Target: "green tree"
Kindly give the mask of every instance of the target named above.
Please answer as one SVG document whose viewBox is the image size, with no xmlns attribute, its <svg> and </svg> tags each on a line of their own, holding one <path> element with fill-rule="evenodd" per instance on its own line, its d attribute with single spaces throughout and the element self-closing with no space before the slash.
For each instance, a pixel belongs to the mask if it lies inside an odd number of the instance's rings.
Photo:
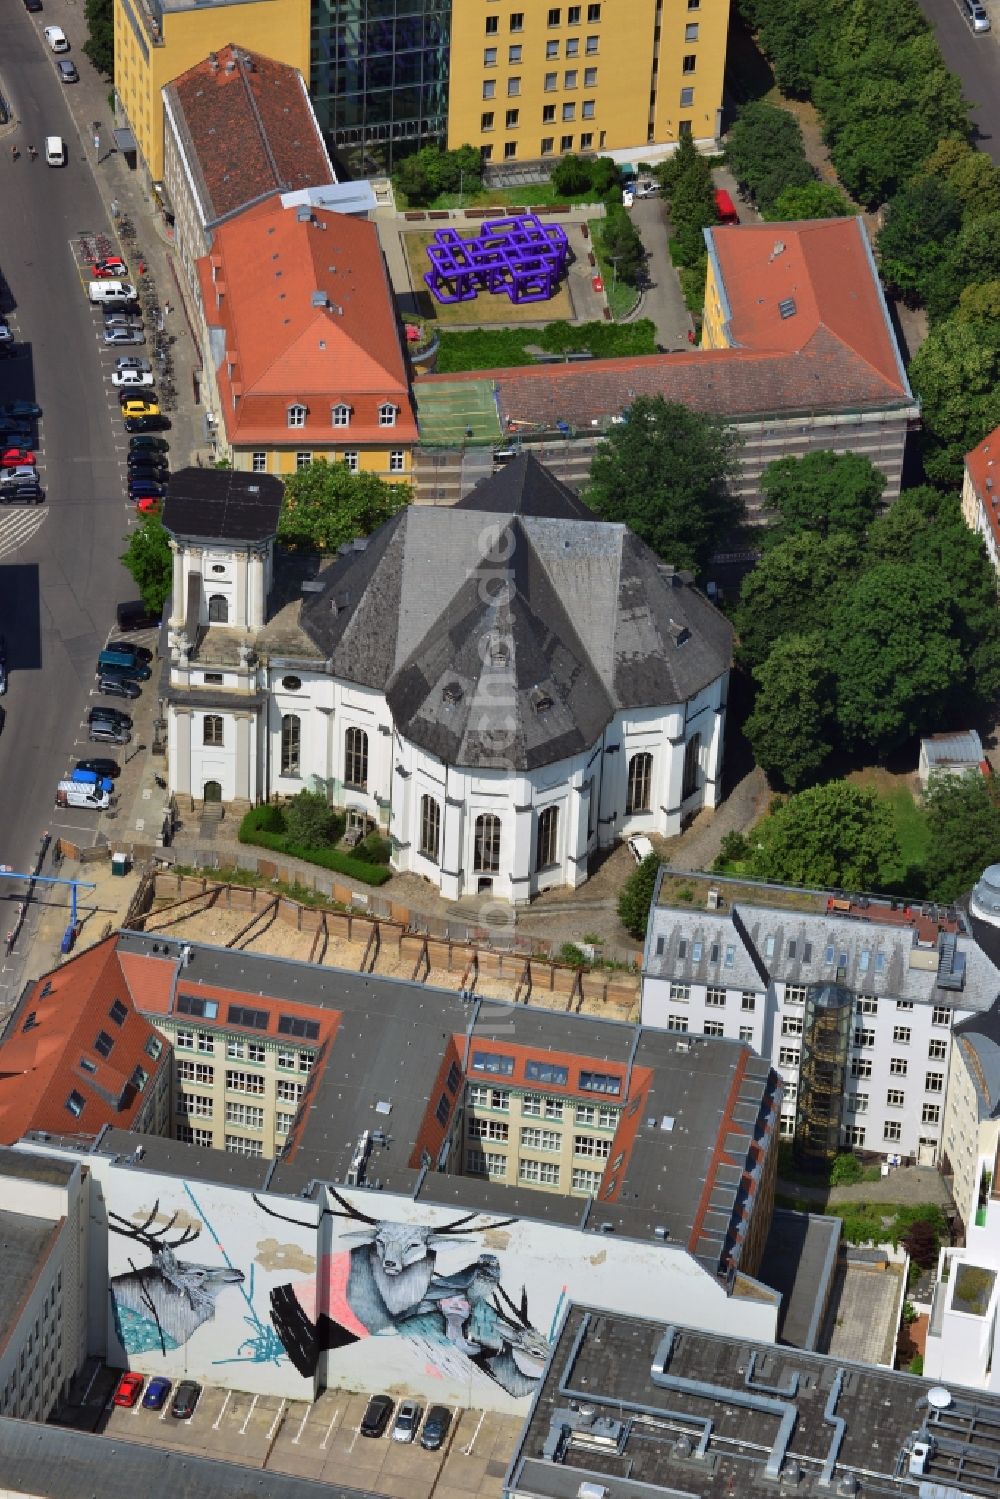
<svg viewBox="0 0 1000 1499">
<path fill-rule="evenodd" d="M 656 397 L 637 397 L 622 425 L 614 426 L 592 460 L 587 502 L 606 519 L 626 523 L 665 560 L 679 567 L 702 571 L 712 554 L 742 518 L 742 505 L 728 487 L 735 474 L 737 438 L 722 421 Z"/>
<path fill-rule="evenodd" d="M 815 180 L 815 174 L 806 157 L 801 132 L 796 121 L 787 111 L 761 101 L 755 101 L 743 107 L 729 134 L 725 154 L 727 162 L 740 184 L 750 190 L 761 213 L 769 213 L 782 193 L 791 188 L 802 187 Z"/>
<path fill-rule="evenodd" d="M 644 939 L 660 861 L 659 857 L 655 852 L 648 855 L 627 879 L 619 894 L 617 906 L 619 919 L 628 932 L 637 939 Z"/>
<path fill-rule="evenodd" d="M 345 463 L 320 460 L 290 476 L 285 485 L 278 540 L 292 549 L 333 551 L 346 542 L 369 535 L 410 501 L 410 490 L 407 485 L 389 483 L 368 472 L 352 473 Z"/>
<path fill-rule="evenodd" d="M 120 558 L 135 582 L 145 606 L 153 613 L 161 614 L 172 587 L 172 554 L 170 550 L 168 536 L 158 514 L 147 514 L 137 528 L 130 533 L 126 552 Z"/>
<path fill-rule="evenodd" d="M 845 741 L 853 748 L 869 747 L 883 754 L 919 732 L 938 726 L 955 678 L 962 674 L 962 656 L 952 629 L 947 580 L 940 578 L 931 567 L 897 562 L 881 562 L 867 568 L 840 600 L 831 618 L 828 645 L 838 668 L 837 715 Z"/>
<path fill-rule="evenodd" d="M 978 284 L 1000 278 L 1000 211 L 968 218 L 957 234 L 953 250 L 952 261 L 960 284 Z"/>
<path fill-rule="evenodd" d="M 952 317 L 933 327 L 924 343 L 913 357 L 909 371 L 911 383 L 922 404 L 922 437 L 925 472 L 937 484 L 959 486 L 962 480 L 964 456 L 1000 423 L 1000 322 L 989 320 L 973 321 Z"/>
<path fill-rule="evenodd" d="M 961 291 L 954 317 L 959 322 L 1000 321 L 1000 279 L 964 287 Z"/>
<path fill-rule="evenodd" d="M 788 221 L 829 218 L 852 215 L 855 211 L 840 189 L 834 185 L 816 180 L 803 185 L 784 188 L 765 217 L 773 221 Z"/>
<path fill-rule="evenodd" d="M 984 152 L 972 146 L 967 140 L 952 136 L 941 140 L 924 164 L 922 169 L 925 174 L 937 177 L 946 182 L 959 199 L 964 214 L 969 218 L 1000 212 L 1000 171 Z"/>
<path fill-rule="evenodd" d="M 841 593 L 848 587 L 859 563 L 859 548 L 849 537 L 834 535 L 825 540 L 814 533 L 801 533 L 769 549 L 744 580 L 734 619 L 744 660 L 754 667 L 762 663 L 781 637 L 790 634 L 807 634 L 826 627 Z"/>
<path fill-rule="evenodd" d="M 877 238 L 881 274 L 887 285 L 899 292 L 913 294 L 926 302 L 928 283 L 949 259 L 951 244 L 961 225 L 963 208 L 957 194 L 948 181 L 936 176 L 919 176 L 893 197 L 887 207 L 885 224 Z"/>
<path fill-rule="evenodd" d="M 1000 861 L 1000 794 L 990 780 L 978 774 L 960 776 L 932 775 L 923 800 L 931 836 L 925 863 L 927 890 L 932 899 L 951 903 L 966 894 L 987 866 Z"/>
<path fill-rule="evenodd" d="M 640 237 L 631 218 L 620 202 L 607 208 L 606 215 L 600 230 L 602 247 L 605 257 L 614 262 L 617 279 L 635 286 L 645 263 L 645 251 Z"/>
<path fill-rule="evenodd" d="M 481 185 L 482 164 L 479 152 L 473 147 L 466 145 L 451 151 L 445 151 L 434 145 L 428 145 L 408 156 L 400 162 L 394 174 L 394 183 L 411 204 L 425 206 L 441 194 L 460 192 L 475 194 Z"/>
<path fill-rule="evenodd" d="M 586 192 L 592 186 L 592 168 L 589 160 L 573 153 L 568 153 L 560 159 L 551 172 L 551 182 L 557 193 L 567 196 L 571 196 Z"/>
<path fill-rule="evenodd" d="M 804 790 L 779 803 L 752 831 L 751 873 L 756 877 L 821 888 L 839 887 L 862 891 L 878 888 L 883 869 L 899 862 L 900 853 L 891 806 L 873 791 L 843 780 Z"/>
<path fill-rule="evenodd" d="M 832 751 L 835 720 L 835 681 L 828 646 L 822 632 L 806 635 L 784 635 L 754 673 L 758 688 L 755 704 L 744 728 L 755 758 L 771 780 L 794 791 L 819 777 Z"/>
<path fill-rule="evenodd" d="M 317 848 L 331 845 L 339 835 L 341 823 L 322 791 L 303 788 L 283 806 L 284 825 L 289 843 L 310 848 Z"/>
<path fill-rule="evenodd" d="M 810 532 L 825 538 L 835 531 L 861 540 L 878 511 L 886 482 L 885 477 L 869 460 L 851 452 L 837 454 L 829 450 L 816 450 L 800 458 L 788 457 L 769 463 L 762 477 L 761 487 L 769 507 L 778 512 L 779 523 L 768 535 L 768 541 L 782 541 L 793 535 Z"/>
<path fill-rule="evenodd" d="M 706 254 L 703 230 L 718 221 L 710 163 L 697 151 L 691 136 L 683 136 L 675 153 L 657 169 L 657 175 L 669 202 L 671 230 L 671 253 L 675 263 L 688 268 L 700 267 Z"/>
<path fill-rule="evenodd" d="M 113 0 L 86 0 L 84 11 L 88 29 L 88 36 L 83 47 L 84 52 L 96 69 L 106 77 L 114 77 L 114 43 Z"/>
</svg>

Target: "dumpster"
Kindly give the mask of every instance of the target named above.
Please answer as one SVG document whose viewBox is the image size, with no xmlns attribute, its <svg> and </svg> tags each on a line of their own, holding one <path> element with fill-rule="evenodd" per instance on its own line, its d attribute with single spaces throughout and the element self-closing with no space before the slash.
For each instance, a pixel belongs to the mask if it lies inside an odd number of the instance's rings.
<svg viewBox="0 0 1000 1499">
<path fill-rule="evenodd" d="M 111 859 L 111 873 L 113 877 L 120 877 L 125 876 L 128 872 L 129 864 L 128 855 L 123 852 L 113 852 Z"/>
</svg>

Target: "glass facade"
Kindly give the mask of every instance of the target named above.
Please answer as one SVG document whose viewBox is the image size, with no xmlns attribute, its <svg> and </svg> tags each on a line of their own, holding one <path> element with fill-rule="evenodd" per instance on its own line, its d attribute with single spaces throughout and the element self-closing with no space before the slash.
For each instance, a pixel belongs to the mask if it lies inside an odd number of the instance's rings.
<svg viewBox="0 0 1000 1499">
<path fill-rule="evenodd" d="M 447 119 L 451 0 L 313 0 L 311 23 L 311 96 L 318 120 L 343 168 L 358 178 L 389 171 L 395 160 L 424 143 L 444 143 Z"/>
<path fill-rule="evenodd" d="M 808 986 L 802 1025 L 802 1045 L 793 1154 L 804 1164 L 819 1164 L 833 1159 L 840 1148 L 842 1112 L 844 1105 L 853 1015 L 853 997 L 850 991 L 837 984 L 816 984 Z"/>
</svg>

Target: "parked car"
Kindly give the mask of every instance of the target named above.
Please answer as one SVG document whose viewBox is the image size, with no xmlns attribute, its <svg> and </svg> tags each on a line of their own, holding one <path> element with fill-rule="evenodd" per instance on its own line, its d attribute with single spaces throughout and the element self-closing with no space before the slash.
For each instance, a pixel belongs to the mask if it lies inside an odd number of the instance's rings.
<svg viewBox="0 0 1000 1499">
<path fill-rule="evenodd" d="M 144 1384 L 144 1376 L 138 1373 L 129 1371 L 123 1374 L 120 1379 L 116 1388 L 113 1401 L 114 1405 L 127 1408 L 134 1408 Z"/>
<path fill-rule="evenodd" d="M 166 486 L 156 480 L 144 477 L 129 478 L 128 489 L 129 498 L 134 501 L 153 498 L 161 501 L 166 495 Z"/>
<path fill-rule="evenodd" d="M 983 5 L 977 0 L 962 0 L 964 12 L 972 30 L 978 33 L 988 32 L 990 28 L 990 19 Z"/>
<path fill-rule="evenodd" d="M 123 398 L 121 403 L 122 415 L 127 419 L 132 419 L 140 417 L 160 416 L 160 410 L 155 401 L 132 396 L 127 391 L 122 393 Z"/>
<path fill-rule="evenodd" d="M 137 513 L 143 515 L 158 514 L 161 508 L 162 502 L 161 498 L 153 496 L 138 497 L 134 501 Z"/>
<path fill-rule="evenodd" d="M 40 503 L 44 498 L 44 493 L 37 478 L 30 480 L 25 480 L 13 486 L 5 487 L 0 486 L 0 503 Z"/>
<path fill-rule="evenodd" d="M 139 329 L 143 329 L 143 320 L 140 314 L 118 309 L 119 308 L 103 308 L 105 327 L 116 326 L 125 326 Z"/>
<path fill-rule="evenodd" d="M 101 716 L 88 720 L 88 737 L 92 742 L 109 743 L 123 745 L 128 744 L 131 739 L 131 729 L 113 719 L 106 716 Z"/>
<path fill-rule="evenodd" d="M 8 324 L 5 320 L 0 319 L 0 343 L 14 343 L 14 335 Z"/>
<path fill-rule="evenodd" d="M 79 74 L 76 65 L 71 59 L 63 58 L 59 58 L 56 62 L 57 71 L 61 81 L 65 84 L 72 83 L 79 81 Z"/>
<path fill-rule="evenodd" d="M 140 599 L 119 604 L 116 611 L 117 628 L 124 632 L 142 630 L 159 627 L 160 621 L 159 616 L 149 611 Z"/>
<path fill-rule="evenodd" d="M 105 327 L 103 338 L 106 345 L 128 345 L 133 346 L 145 344 L 145 333 L 139 328 L 117 325 L 110 325 Z"/>
<path fill-rule="evenodd" d="M 172 1387 L 172 1383 L 168 1378 L 161 1376 L 155 1376 L 150 1381 L 143 1396 L 142 1403 L 144 1409 L 161 1410 Z"/>
<path fill-rule="evenodd" d="M 171 423 L 169 418 L 161 414 L 153 415 L 125 417 L 125 429 L 129 434 L 165 431 L 170 429 Z"/>
<path fill-rule="evenodd" d="M 169 469 L 169 463 L 164 455 L 153 450 L 139 450 L 134 452 L 129 452 L 127 461 L 129 472 L 144 470 L 154 474 L 167 476 Z"/>
<path fill-rule="evenodd" d="M 5 638 L 0 634 L 0 696 L 6 694 L 8 683 L 8 675 L 7 658 Z"/>
<path fill-rule="evenodd" d="M 413 1441 L 418 1430 L 422 1413 L 422 1407 L 415 1401 L 407 1399 L 399 1403 L 391 1434 L 392 1440 L 401 1443 L 409 1443 Z"/>
<path fill-rule="evenodd" d="M 127 263 L 119 256 L 109 256 L 93 262 L 91 266 L 91 279 L 126 279 L 128 272 Z"/>
<path fill-rule="evenodd" d="M 148 451 L 166 455 L 169 449 L 169 443 L 164 439 L 151 434 L 140 434 L 130 438 L 129 447 L 130 454 L 135 452 Z"/>
<path fill-rule="evenodd" d="M 111 378 L 113 386 L 121 390 L 152 387 L 154 383 L 154 378 L 151 371 L 142 371 L 134 369 L 114 370 Z"/>
<path fill-rule="evenodd" d="M 0 466 L 5 468 L 23 466 L 35 467 L 35 455 L 33 451 L 17 446 L 6 446 L 0 441 Z"/>
<path fill-rule="evenodd" d="M 64 138 L 57 136 L 45 136 L 44 141 L 44 156 L 46 164 L 50 167 L 57 168 L 65 166 L 67 161 L 67 152 Z"/>
<path fill-rule="evenodd" d="M 141 685 L 135 678 L 123 673 L 116 672 L 111 669 L 106 669 L 97 675 L 97 690 L 103 695 L 133 700 L 139 697 L 141 693 Z"/>
<path fill-rule="evenodd" d="M 69 44 L 65 34 L 61 27 L 52 25 L 44 28 L 43 34 L 50 49 L 55 53 L 61 53 L 69 50 Z"/>
<path fill-rule="evenodd" d="M 151 649 L 141 644 L 129 641 L 110 640 L 105 647 L 105 651 L 114 651 L 129 655 L 136 663 L 148 665 L 152 662 L 154 653 Z"/>
<path fill-rule="evenodd" d="M 194 1413 L 201 1395 L 201 1387 L 196 1381 L 184 1380 L 177 1387 L 171 1407 L 171 1412 L 174 1417 L 180 1419 L 190 1419 Z"/>
<path fill-rule="evenodd" d="M 442 1446 L 446 1438 L 451 1422 L 451 1413 L 449 1409 L 441 1405 L 434 1405 L 429 1408 L 420 1439 L 420 1445 L 427 1450 L 436 1451 Z"/>
<path fill-rule="evenodd" d="M 118 722 L 128 729 L 132 728 L 132 717 L 123 711 L 107 707 L 101 707 L 93 706 L 88 713 L 88 721 L 92 721 L 97 717 Z"/>
<path fill-rule="evenodd" d="M 78 761 L 74 770 L 92 773 L 99 779 L 115 779 L 121 774 L 121 768 L 117 761 L 109 757 L 95 757 Z"/>
<path fill-rule="evenodd" d="M 0 417 L 11 419 L 23 418 L 36 419 L 42 417 L 42 409 L 37 403 L 21 399 L 5 403 L 0 406 Z"/>
<path fill-rule="evenodd" d="M 361 1422 L 360 1429 L 361 1435 L 368 1437 L 376 1438 L 382 1435 L 394 1408 L 394 1401 L 388 1395 L 375 1395 L 370 1400 Z"/>
<path fill-rule="evenodd" d="M 41 0 L 24 0 L 24 4 L 26 11 L 33 13 L 41 12 L 42 8 Z"/>
<path fill-rule="evenodd" d="M 653 846 L 649 838 L 644 835 L 635 835 L 626 840 L 629 850 L 636 864 L 641 865 L 654 851 Z"/>
<path fill-rule="evenodd" d="M 151 372 L 152 366 L 148 361 L 140 356 L 119 356 L 115 362 L 116 371 L 123 372 L 132 370 L 140 373 Z"/>
<path fill-rule="evenodd" d="M 0 488 L 8 488 L 15 487 L 23 482 L 37 482 L 37 472 L 33 465 L 18 465 L 10 467 L 0 468 Z"/>
</svg>

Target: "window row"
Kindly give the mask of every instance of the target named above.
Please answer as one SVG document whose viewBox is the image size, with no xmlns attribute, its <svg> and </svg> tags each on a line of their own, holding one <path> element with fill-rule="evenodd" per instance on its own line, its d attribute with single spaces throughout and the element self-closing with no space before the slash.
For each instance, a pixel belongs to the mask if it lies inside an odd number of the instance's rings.
<svg viewBox="0 0 1000 1499">
<path fill-rule="evenodd" d="M 584 69 L 583 83 L 585 87 L 596 87 L 598 82 L 598 70 L 595 65 Z M 491 69 L 497 67 L 498 55 L 496 46 L 484 50 L 484 68 Z M 579 69 L 571 69 L 564 72 L 564 88 L 576 88 L 579 83 Z M 513 45 L 508 48 L 508 65 L 519 65 L 522 60 L 522 49 L 520 45 Z M 579 56 L 579 40 L 567 41 L 565 57 L 569 60 Z M 548 43 L 545 57 L 552 61 L 560 56 L 558 43 Z M 546 92 L 557 87 L 555 82 L 549 85 L 549 79 L 557 80 L 557 72 L 545 73 Z M 597 53 L 597 38 L 588 38 L 587 54 L 592 55 Z M 495 91 L 495 80 L 484 80 L 484 90 L 487 83 L 491 83 Z M 483 98 L 492 98 L 496 93 L 484 93 Z"/>
<path fill-rule="evenodd" d="M 309 408 L 301 403 L 293 403 L 286 408 L 287 426 L 292 429 L 300 429 L 305 427 Z M 382 428 L 394 427 L 400 410 L 399 406 L 386 400 L 378 405 L 378 426 Z M 347 403 L 339 402 L 330 407 L 332 427 L 349 427 L 353 408 Z"/>
<path fill-rule="evenodd" d="M 600 23 L 602 7 L 598 0 L 590 0 L 585 9 L 581 4 L 567 6 L 565 24 L 572 26 L 581 24 L 585 13 L 588 24 Z M 508 16 L 508 29 L 515 33 L 524 31 L 524 12 L 510 12 Z M 485 22 L 486 35 L 493 35 L 498 33 L 500 25 L 500 16 L 496 13 L 486 15 Z M 547 27 L 557 27 L 563 24 L 561 7 L 547 9 Z"/>
<path fill-rule="evenodd" d="M 311 467 L 317 456 L 326 461 L 338 457 L 352 473 L 360 470 L 360 452 L 352 450 L 345 450 L 336 455 L 322 452 L 317 455 L 310 451 L 296 451 L 295 456 L 296 471 L 302 471 Z M 389 455 L 389 474 L 400 474 L 406 472 L 406 455 L 404 450 L 390 450 Z M 264 473 L 269 471 L 269 453 L 264 450 L 255 450 L 251 456 L 251 470 L 255 473 Z M 334 425 L 341 425 L 335 421 Z"/>
</svg>

